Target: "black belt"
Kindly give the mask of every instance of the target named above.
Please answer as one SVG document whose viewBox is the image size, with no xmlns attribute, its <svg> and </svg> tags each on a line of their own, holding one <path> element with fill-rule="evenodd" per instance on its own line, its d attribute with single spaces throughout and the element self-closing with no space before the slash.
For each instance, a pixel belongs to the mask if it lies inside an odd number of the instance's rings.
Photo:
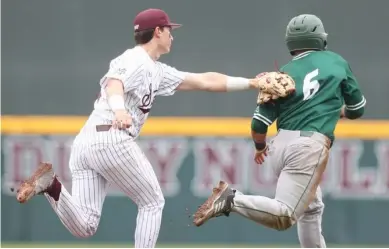
<svg viewBox="0 0 389 249">
<path fill-rule="evenodd" d="M 99 132 L 106 132 L 110 130 L 113 126 L 114 125 L 108 124 L 103 124 L 101 125 L 96 125 L 96 131 Z M 133 137 L 133 135 L 126 129 L 124 129 L 122 130 L 127 132 L 129 136 Z"/>
<path fill-rule="evenodd" d="M 102 125 L 96 125 L 96 131 L 98 132 L 102 132 L 109 131 L 112 127 L 112 125 L 110 124 L 104 124 Z"/>
<path fill-rule="evenodd" d="M 300 131 L 300 136 L 303 137 L 312 137 L 314 134 L 314 132 L 310 131 Z"/>
<path fill-rule="evenodd" d="M 314 132 L 310 131 L 300 131 L 300 136 L 303 137 L 312 137 L 314 134 Z M 330 148 L 331 148 L 333 144 L 333 140 L 329 138 L 326 135 L 327 140 L 328 138 L 329 143 L 330 144 L 328 144 Z"/>
</svg>

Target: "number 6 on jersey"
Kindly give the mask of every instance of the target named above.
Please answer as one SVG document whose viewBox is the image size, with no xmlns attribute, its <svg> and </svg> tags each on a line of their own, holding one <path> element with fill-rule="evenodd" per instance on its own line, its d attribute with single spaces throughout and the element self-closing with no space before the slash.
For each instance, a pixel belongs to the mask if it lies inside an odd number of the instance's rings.
<svg viewBox="0 0 389 249">
<path fill-rule="evenodd" d="M 313 80 L 314 77 L 318 76 L 319 72 L 319 69 L 315 69 L 315 70 L 309 73 L 304 77 L 303 88 L 304 97 L 303 99 L 304 101 L 309 99 L 313 97 L 319 89 L 320 85 L 318 81 L 319 80 Z"/>
</svg>

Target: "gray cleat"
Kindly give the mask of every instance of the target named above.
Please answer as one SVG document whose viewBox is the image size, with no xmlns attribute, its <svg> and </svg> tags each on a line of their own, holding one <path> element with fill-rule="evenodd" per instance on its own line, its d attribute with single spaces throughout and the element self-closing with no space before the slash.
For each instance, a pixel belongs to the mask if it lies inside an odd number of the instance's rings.
<svg viewBox="0 0 389 249">
<path fill-rule="evenodd" d="M 193 221 L 196 226 L 200 226 L 210 219 L 214 217 L 218 217 L 223 215 L 228 216 L 231 211 L 233 202 L 233 198 L 235 197 L 235 190 L 231 189 L 227 183 L 223 181 L 220 181 L 217 187 L 213 188 L 213 192 L 211 196 L 200 206 L 194 215 L 194 219 Z"/>
</svg>

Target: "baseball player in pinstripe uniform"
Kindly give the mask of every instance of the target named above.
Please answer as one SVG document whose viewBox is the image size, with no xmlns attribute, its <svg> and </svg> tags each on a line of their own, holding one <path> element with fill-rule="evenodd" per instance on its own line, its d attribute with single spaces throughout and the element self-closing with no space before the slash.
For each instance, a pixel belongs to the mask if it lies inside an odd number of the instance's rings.
<svg viewBox="0 0 389 249">
<path fill-rule="evenodd" d="M 109 184 L 114 184 L 133 200 L 138 207 L 135 237 L 135 247 L 154 247 L 158 237 L 165 200 L 156 176 L 150 163 L 135 141 L 147 118 L 155 97 L 159 95 L 166 96 L 173 95 L 176 90 L 186 91 L 197 90 L 215 92 L 238 91 L 258 87 L 257 80 L 238 77 L 232 77 L 218 73 L 212 72 L 198 74 L 183 72 L 158 61 L 160 56 L 169 52 L 173 39 L 171 31 L 181 25 L 170 22 L 168 15 L 160 9 L 148 9 L 139 13 L 134 20 L 135 47 L 127 50 L 111 61 L 108 72 L 100 80 L 101 90 L 99 98 L 94 102 L 94 109 L 87 121 L 73 142 L 69 164 L 72 176 L 72 192 L 68 192 L 57 178 L 50 163 L 42 163 L 31 177 L 22 183 L 17 192 L 17 200 L 22 203 L 39 194 L 44 194 L 63 224 L 74 236 L 86 238 L 95 234 L 99 223 L 103 204 Z"/>
</svg>

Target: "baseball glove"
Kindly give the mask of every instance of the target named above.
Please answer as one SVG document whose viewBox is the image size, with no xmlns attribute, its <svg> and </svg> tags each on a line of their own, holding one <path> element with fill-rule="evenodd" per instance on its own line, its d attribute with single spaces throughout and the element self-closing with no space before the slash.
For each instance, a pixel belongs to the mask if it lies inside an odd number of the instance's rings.
<svg viewBox="0 0 389 249">
<path fill-rule="evenodd" d="M 268 101 L 277 99 L 281 97 L 285 97 L 294 92 L 295 90 L 295 83 L 293 79 L 288 74 L 281 72 L 265 72 L 255 76 L 258 80 L 259 88 L 259 93 L 257 99 L 257 104 L 262 104 Z"/>
</svg>

